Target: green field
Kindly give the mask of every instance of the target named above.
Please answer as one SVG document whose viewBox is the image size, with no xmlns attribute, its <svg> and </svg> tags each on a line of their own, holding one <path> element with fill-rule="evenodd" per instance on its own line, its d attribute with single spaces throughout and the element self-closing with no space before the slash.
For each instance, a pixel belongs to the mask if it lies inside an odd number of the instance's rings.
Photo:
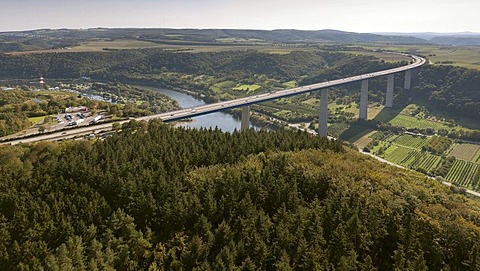
<svg viewBox="0 0 480 271">
<path fill-rule="evenodd" d="M 424 146 L 426 145 L 426 137 L 414 136 L 406 134 L 400 136 L 395 139 L 394 143 L 399 145 L 416 149 L 420 149 Z"/>
<path fill-rule="evenodd" d="M 412 53 L 427 56 L 431 64 L 438 65 L 446 65 L 441 62 L 452 62 L 447 65 L 453 65 L 467 68 L 480 70 L 480 46 L 452 46 L 430 45 L 362 45 L 363 48 L 374 50 L 380 49 L 381 50 L 391 50 Z"/>
<path fill-rule="evenodd" d="M 39 116 L 37 117 L 33 117 L 27 119 L 34 125 L 38 124 L 43 122 L 46 116 Z"/>
<path fill-rule="evenodd" d="M 410 104 L 403 108 L 384 108 L 376 115 L 374 119 L 385 123 L 389 123 L 394 126 L 403 127 L 407 129 L 420 129 L 431 128 L 437 131 L 441 129 L 449 131 L 454 129 L 459 130 L 461 129 L 466 131 L 470 131 L 472 129 L 464 127 L 465 125 L 474 128 L 474 125 L 467 124 L 466 122 L 464 126 L 448 122 L 442 116 L 442 112 L 436 112 L 436 115 L 431 114 L 427 116 L 424 112 L 421 112 L 416 115 L 411 115 L 414 110 L 420 107 L 415 104 Z"/>
<path fill-rule="evenodd" d="M 428 127 L 436 130 L 443 129 L 450 130 L 453 128 L 441 122 L 434 121 L 426 119 L 419 119 L 415 117 L 410 116 L 401 114 L 399 114 L 396 116 L 391 120 L 389 122 L 391 125 L 403 127 L 408 128 L 406 129 L 415 128 L 420 129 Z"/>
<path fill-rule="evenodd" d="M 401 146 L 396 145 L 392 145 L 384 152 L 383 158 L 393 163 L 417 170 L 427 173 L 432 172 L 440 163 L 442 159 L 441 157 L 409 148 Z"/>
<path fill-rule="evenodd" d="M 386 62 L 392 62 L 407 61 L 410 59 L 404 56 L 391 54 L 384 52 L 374 52 L 358 51 L 352 50 L 354 51 L 338 51 L 344 53 L 358 55 L 363 55 L 372 56 L 380 59 Z"/>
<path fill-rule="evenodd" d="M 399 146 L 391 146 L 385 151 L 384 158 L 387 160 L 393 163 L 405 166 L 409 166 L 409 164 L 414 160 L 410 161 L 413 155 L 414 156 L 417 151 L 411 150 L 411 149 Z"/>
<path fill-rule="evenodd" d="M 297 81 L 295 80 L 291 80 L 293 81 L 290 81 L 283 83 L 284 86 L 288 88 L 293 88 L 297 86 Z"/>
<path fill-rule="evenodd" d="M 242 91 L 246 91 L 247 93 L 247 94 L 255 91 L 261 88 L 261 86 L 256 84 L 252 84 L 246 85 L 248 84 L 245 84 L 241 85 L 237 85 L 237 86 L 233 88 L 233 90 Z"/>
<path fill-rule="evenodd" d="M 461 160 L 456 160 L 448 172 L 445 178 L 447 181 L 466 187 L 470 186 L 473 181 L 478 182 L 478 180 L 474 180 L 475 177 L 480 165 L 478 164 L 465 161 Z"/>
</svg>

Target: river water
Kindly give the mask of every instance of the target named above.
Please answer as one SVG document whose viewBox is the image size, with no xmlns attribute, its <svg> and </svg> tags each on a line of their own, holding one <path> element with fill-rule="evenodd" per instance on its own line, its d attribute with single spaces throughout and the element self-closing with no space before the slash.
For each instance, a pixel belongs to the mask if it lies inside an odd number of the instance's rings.
<svg viewBox="0 0 480 271">
<path fill-rule="evenodd" d="M 228 132 L 233 132 L 236 128 L 236 130 L 240 130 L 241 124 L 240 120 L 235 119 L 232 115 L 226 113 L 220 112 L 217 112 L 209 114 L 192 118 L 192 122 L 180 122 L 177 124 L 178 126 L 194 128 L 213 128 L 217 127 L 223 131 Z M 159 88 L 149 87 L 147 88 L 161 93 L 165 95 L 178 102 L 181 108 L 187 108 L 195 106 L 205 105 L 206 103 L 202 100 L 196 98 L 190 95 L 181 92 Z M 250 126 L 256 129 L 260 129 L 258 127 L 254 127 L 250 122 Z"/>
</svg>

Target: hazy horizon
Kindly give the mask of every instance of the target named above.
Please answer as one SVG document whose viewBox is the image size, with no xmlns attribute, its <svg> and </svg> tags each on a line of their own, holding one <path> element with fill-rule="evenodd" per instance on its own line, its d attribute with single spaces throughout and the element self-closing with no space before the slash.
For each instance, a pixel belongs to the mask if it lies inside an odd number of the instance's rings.
<svg viewBox="0 0 480 271">
<path fill-rule="evenodd" d="M 64 29 L 73 30 L 105 29 L 179 29 L 177 30 L 188 29 L 206 30 L 210 29 L 213 30 L 217 29 L 228 30 L 243 30 L 266 31 L 288 30 L 309 31 L 320 31 L 329 30 L 345 32 L 360 33 L 376 34 L 380 35 L 397 34 L 437 34 L 441 35 L 458 34 L 469 34 L 480 35 L 480 32 L 466 31 L 444 32 L 429 31 L 411 32 L 405 32 L 383 31 L 365 31 L 359 32 L 355 31 L 351 31 L 340 29 L 308 29 L 284 28 L 280 29 L 242 28 L 218 28 L 212 27 L 208 28 L 184 27 L 111 27 L 97 26 L 99 27 L 77 28 L 60 27 L 56 28 L 37 28 L 17 30 L 0 30 L 0 32 L 24 32 L 40 30 L 60 30 Z"/>
<path fill-rule="evenodd" d="M 366 33 L 379 32 L 396 32 L 407 33 L 430 32 L 448 33 L 455 32 L 480 32 L 480 21 L 475 20 L 477 10 L 480 10 L 480 1 L 459 0 L 454 3 L 444 0 L 426 0 L 421 2 L 412 0 L 379 2 L 372 0 L 325 0 L 321 1 L 303 0 L 294 2 L 285 0 L 266 0 L 262 1 L 244 0 L 205 0 L 201 2 L 192 0 L 179 0 L 174 2 L 162 0 L 115 1 L 111 0 L 96 1 L 92 0 L 79 1 L 59 0 L 22 0 L 12 1 L 0 0 L 3 4 L 0 13 L 0 32 L 45 29 L 129 28 L 184 28 L 207 29 L 254 29 L 263 30 L 286 29 L 311 30 L 333 29 L 342 31 Z"/>
</svg>

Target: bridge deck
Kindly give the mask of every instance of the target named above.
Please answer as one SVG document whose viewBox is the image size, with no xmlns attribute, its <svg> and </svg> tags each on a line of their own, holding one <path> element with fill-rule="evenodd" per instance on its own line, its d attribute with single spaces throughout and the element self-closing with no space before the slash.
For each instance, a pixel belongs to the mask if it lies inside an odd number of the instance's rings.
<svg viewBox="0 0 480 271">
<path fill-rule="evenodd" d="M 208 114 L 219 111 L 247 106 L 253 104 L 260 103 L 277 99 L 306 93 L 329 87 L 338 86 L 364 80 L 396 73 L 413 69 L 421 66 L 425 64 L 425 59 L 417 56 L 401 54 L 410 57 L 415 61 L 412 64 L 387 70 L 360 75 L 324 82 L 298 87 L 261 94 L 251 96 L 242 98 L 199 106 L 148 116 L 137 118 L 137 120 L 147 120 L 159 118 L 166 122 L 170 122 L 202 115 Z"/>
</svg>

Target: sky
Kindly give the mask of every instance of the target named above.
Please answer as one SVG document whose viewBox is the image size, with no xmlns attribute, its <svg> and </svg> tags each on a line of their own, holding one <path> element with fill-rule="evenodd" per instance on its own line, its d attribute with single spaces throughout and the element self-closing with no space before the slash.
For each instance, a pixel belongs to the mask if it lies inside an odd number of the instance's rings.
<svg viewBox="0 0 480 271">
<path fill-rule="evenodd" d="M 480 21 L 477 14 L 480 9 L 480 0 L 305 0 L 157 0 L 24 0 L 0 0 L 0 31 L 31 30 L 45 28 L 57 29 L 62 28 L 127 27 L 162 28 L 217 28 L 240 29 L 292 29 L 311 30 L 332 29 L 356 32 L 460 32 L 465 31 L 480 32 Z"/>
</svg>

